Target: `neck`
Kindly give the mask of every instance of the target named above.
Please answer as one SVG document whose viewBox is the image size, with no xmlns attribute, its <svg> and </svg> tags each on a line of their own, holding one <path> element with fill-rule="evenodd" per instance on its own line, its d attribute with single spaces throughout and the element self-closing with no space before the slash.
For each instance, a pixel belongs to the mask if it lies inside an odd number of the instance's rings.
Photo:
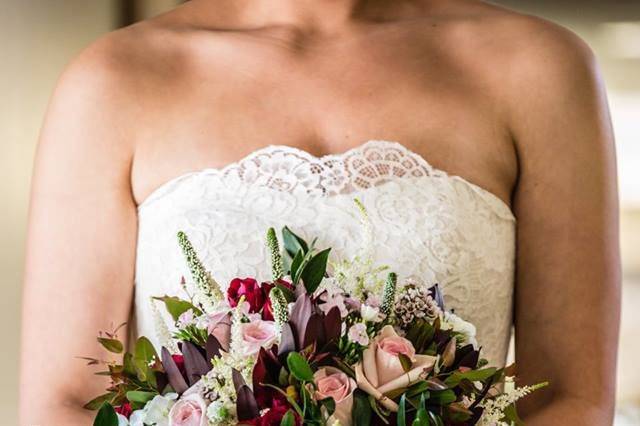
<svg viewBox="0 0 640 426">
<path fill-rule="evenodd" d="M 191 0 L 195 3 L 199 3 L 202 9 L 208 9 L 218 15 L 229 13 L 233 16 L 239 17 L 242 21 L 256 27 L 282 26 L 295 28 L 304 32 L 313 32 L 328 33 L 335 32 L 359 20 L 372 19 L 381 19 L 393 9 L 413 2 L 413 0 L 270 0 L 233 0 L 216 2 L 209 0 Z"/>
</svg>

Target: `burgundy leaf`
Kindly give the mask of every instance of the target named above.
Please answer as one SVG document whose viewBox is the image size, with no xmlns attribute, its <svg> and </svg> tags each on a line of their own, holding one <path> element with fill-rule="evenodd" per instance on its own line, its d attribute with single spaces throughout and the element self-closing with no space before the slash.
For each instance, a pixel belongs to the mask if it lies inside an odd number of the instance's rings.
<svg viewBox="0 0 640 426">
<path fill-rule="evenodd" d="M 221 348 L 221 344 L 215 336 L 211 334 L 207 337 L 206 345 L 207 361 L 210 362 L 212 358 L 220 355 Z"/>
<path fill-rule="evenodd" d="M 254 396 L 259 406 L 265 408 L 271 407 L 271 403 L 275 390 L 261 384 L 277 384 L 277 375 L 282 366 L 273 356 L 271 352 L 261 348 L 252 373 L 252 380 Z"/>
<path fill-rule="evenodd" d="M 194 384 L 213 367 L 206 361 L 204 357 L 195 345 L 190 342 L 183 342 L 182 349 L 184 357 L 185 367 L 187 374 L 187 378 L 190 385 Z"/>
<path fill-rule="evenodd" d="M 162 347 L 161 352 L 162 364 L 164 369 L 167 374 L 169 383 L 175 391 L 179 394 L 181 394 L 188 389 L 188 386 L 178 367 L 172 357 L 169 351 L 164 347 Z"/>
<path fill-rule="evenodd" d="M 326 334 L 326 340 L 329 341 L 337 340 L 340 336 L 342 329 L 342 322 L 341 318 L 340 309 L 335 305 L 326 315 L 324 319 L 324 326 Z"/>
<path fill-rule="evenodd" d="M 303 339 L 303 343 L 302 348 L 305 348 L 315 343 L 318 348 L 322 347 L 325 342 L 325 330 L 324 325 L 323 316 L 319 314 L 312 314 L 307 322 L 307 326 L 304 333 Z"/>
<path fill-rule="evenodd" d="M 242 385 L 237 391 L 237 403 L 236 401 L 238 421 L 243 422 L 251 420 L 260 415 L 259 409 L 255 398 L 251 390 L 247 385 Z"/>
<path fill-rule="evenodd" d="M 164 373 L 159 371 L 155 371 L 156 381 L 157 385 L 157 389 L 162 393 L 167 386 L 169 382 L 168 383 L 168 378 L 167 374 Z"/>
<path fill-rule="evenodd" d="M 456 359 L 453 365 L 457 368 L 461 366 L 476 369 L 479 358 L 479 351 L 474 349 L 473 345 L 469 344 L 459 349 L 456 355 Z"/>
<path fill-rule="evenodd" d="M 304 340 L 304 336 L 307 326 L 308 321 L 312 314 L 313 310 L 311 299 L 306 293 L 299 296 L 293 306 L 290 318 L 290 321 L 297 340 L 298 347 L 303 347 Z"/>
<path fill-rule="evenodd" d="M 241 387 L 246 385 L 246 381 L 245 380 L 239 371 L 234 368 L 232 368 L 232 378 L 236 392 L 241 388 Z"/>
</svg>

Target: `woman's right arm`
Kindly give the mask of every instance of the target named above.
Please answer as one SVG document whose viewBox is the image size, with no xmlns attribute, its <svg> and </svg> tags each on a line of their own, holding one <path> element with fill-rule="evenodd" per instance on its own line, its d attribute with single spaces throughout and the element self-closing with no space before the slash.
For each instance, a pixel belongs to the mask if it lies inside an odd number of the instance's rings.
<svg viewBox="0 0 640 426">
<path fill-rule="evenodd" d="M 130 104 L 122 94 L 127 91 L 116 56 L 106 54 L 108 43 L 98 43 L 80 56 L 62 76 L 49 107 L 36 156 L 29 221 L 23 303 L 20 400 L 20 424 L 26 426 L 91 425 L 94 413 L 82 409 L 83 403 L 104 392 L 108 382 L 103 377 L 94 375 L 96 368 L 88 368 L 78 355 L 110 360 L 112 355 L 101 349 L 96 341 L 98 331 L 108 331 L 128 320 L 132 302 L 136 235 L 136 206 L 131 194 L 129 173 L 133 154 L 127 125 L 132 121 Z M 119 338 L 126 338 L 126 328 L 119 331 Z"/>
</svg>

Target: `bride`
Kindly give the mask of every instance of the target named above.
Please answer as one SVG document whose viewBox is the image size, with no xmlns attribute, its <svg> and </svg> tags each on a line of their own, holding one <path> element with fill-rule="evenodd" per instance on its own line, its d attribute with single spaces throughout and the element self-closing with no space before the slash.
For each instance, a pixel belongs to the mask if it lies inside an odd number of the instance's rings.
<svg viewBox="0 0 640 426">
<path fill-rule="evenodd" d="M 591 52 L 576 36 L 550 23 L 475 0 L 193 0 L 164 15 L 109 34 L 88 48 L 63 74 L 50 106 L 37 154 L 30 219 L 24 298 L 20 420 L 23 425 L 90 425 L 92 415 L 80 407 L 104 387 L 76 356 L 101 356 L 94 334 L 128 320 L 131 334 L 154 335 L 149 296 L 180 293 L 180 277 L 187 274 L 174 234 L 185 229 L 212 273 L 221 284 L 238 275 L 266 275 L 263 230 L 287 224 L 304 235 L 320 235 L 339 257 L 354 256 L 363 240 L 352 201 L 357 196 L 368 209 L 375 237 L 372 250 L 377 262 L 388 264 L 401 275 L 441 285 L 448 303 L 478 326 L 478 339 L 493 364 L 504 364 L 512 325 L 515 329 L 515 355 L 524 384 L 548 380 L 552 385 L 525 400 L 520 408 L 528 425 L 606 425 L 612 422 L 619 305 L 619 263 L 614 145 L 603 86 Z"/>
</svg>

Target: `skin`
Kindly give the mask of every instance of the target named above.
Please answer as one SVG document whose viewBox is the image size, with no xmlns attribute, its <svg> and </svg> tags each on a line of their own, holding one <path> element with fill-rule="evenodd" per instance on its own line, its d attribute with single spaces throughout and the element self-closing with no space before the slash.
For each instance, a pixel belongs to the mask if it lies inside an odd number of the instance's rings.
<svg viewBox="0 0 640 426">
<path fill-rule="evenodd" d="M 519 408 L 528 425 L 606 425 L 612 422 L 619 305 L 618 209 L 613 138 L 603 85 L 590 49 L 573 34 L 548 22 L 473 0 L 370 1 L 344 0 L 193 0 L 169 13 L 110 34 L 90 46 L 65 71 L 54 94 L 42 133 L 35 166 L 25 279 L 21 385 L 21 425 L 90 425 L 93 414 L 80 409 L 88 396 L 101 393 L 105 386 L 75 355 L 109 357 L 95 343 L 95 330 L 109 330 L 128 319 L 132 301 L 136 236 L 136 206 L 163 182 L 189 171 L 224 165 L 270 143 L 296 146 L 317 155 L 344 151 L 371 139 L 397 140 L 426 158 L 431 164 L 487 189 L 510 205 L 517 217 L 516 354 L 522 384 L 549 380 L 552 385 L 525 400 Z"/>
</svg>

